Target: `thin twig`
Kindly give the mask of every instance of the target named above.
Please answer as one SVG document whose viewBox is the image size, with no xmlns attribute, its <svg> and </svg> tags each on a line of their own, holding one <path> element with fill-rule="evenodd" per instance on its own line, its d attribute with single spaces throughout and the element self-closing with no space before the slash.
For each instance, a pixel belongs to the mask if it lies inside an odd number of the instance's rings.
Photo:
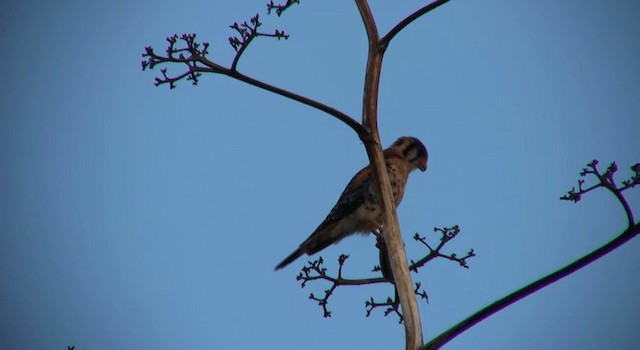
<svg viewBox="0 0 640 350">
<path fill-rule="evenodd" d="M 280 39 L 288 39 L 289 35 L 285 34 L 284 31 L 276 29 L 273 34 L 258 31 L 258 29 L 262 24 L 259 19 L 259 14 L 257 14 L 251 18 L 249 23 L 245 22 L 239 24 L 236 22 L 229 27 L 237 31 L 240 36 L 241 37 L 233 36 L 229 38 L 230 45 L 233 47 L 236 53 L 230 69 L 233 71 L 237 71 L 237 65 L 240 58 L 249 45 L 255 38 L 262 37 L 270 37 Z"/>
<path fill-rule="evenodd" d="M 287 2 L 283 5 L 277 5 L 272 2 L 274 1 L 269 1 L 271 2 L 267 4 L 267 14 L 270 14 L 272 10 L 275 10 L 277 16 L 281 16 L 286 10 L 294 4 L 299 4 L 299 0 L 287 0 Z"/>
<path fill-rule="evenodd" d="M 348 256 L 343 254 L 338 259 L 339 267 L 337 277 L 333 277 L 328 274 L 322 257 L 312 261 L 308 261 L 296 278 L 304 289 L 309 281 L 326 281 L 332 284 L 329 289 L 324 290 L 324 297 L 318 297 L 312 293 L 309 298 L 317 302 L 323 309 L 325 317 L 330 317 L 330 312 L 327 307 L 329 299 L 338 286 L 353 286 L 386 283 L 394 284 L 392 279 L 385 276 L 381 278 L 348 279 L 343 277 L 342 272 Z M 411 270 L 417 273 L 419 267 L 436 258 L 442 258 L 456 262 L 464 268 L 468 268 L 466 260 L 476 255 L 471 250 L 466 256 L 459 258 L 455 253 L 447 254 L 441 252 L 442 248 L 459 234 L 460 228 L 456 225 L 452 227 L 440 228 L 434 228 L 434 232 L 440 233 L 440 241 L 436 248 L 432 248 L 425 238 L 417 234 L 413 237 L 429 249 L 429 253 L 415 263 L 412 261 Z M 372 297 L 365 303 L 368 317 L 375 308 L 384 307 L 391 307 L 384 313 L 385 317 L 393 312 L 401 317 L 398 322 L 402 323 L 404 319 L 399 307 L 399 300 L 398 291 L 394 287 L 395 293 L 394 299 L 387 297 L 386 302 L 376 302 Z M 416 282 L 412 293 L 420 297 L 428 302 L 428 296 L 425 290 L 421 288 L 421 283 Z M 386 259 L 386 246 L 383 240 L 376 240 L 376 246 Z M 386 263 L 381 256 L 381 265 L 373 267 L 373 272 L 384 272 L 381 267 Z"/>
<path fill-rule="evenodd" d="M 473 249 L 470 249 L 464 256 L 460 257 L 455 253 L 447 254 L 442 253 L 441 250 L 445 245 L 448 242 L 456 237 L 460 231 L 459 227 L 456 225 L 452 227 L 438 228 L 434 228 L 434 232 L 440 232 L 441 234 L 440 242 L 434 249 L 427 243 L 426 238 L 421 236 L 417 233 L 413 236 L 414 240 L 419 241 L 429 249 L 429 254 L 417 261 L 412 260 L 409 269 L 417 273 L 419 268 L 423 266 L 430 261 L 439 257 L 458 263 L 461 267 L 468 268 L 467 259 L 475 257 L 475 253 Z"/>
<path fill-rule="evenodd" d="M 593 160 L 579 173 L 582 178 L 588 175 L 592 175 L 599 179 L 597 183 L 584 190 L 581 186 L 585 183 L 584 179 L 578 179 L 578 191 L 574 187 L 559 199 L 572 201 L 576 203 L 581 200 L 583 195 L 597 188 L 602 187 L 606 188 L 615 195 L 618 201 L 623 207 L 628 221 L 628 225 L 632 226 L 635 222 L 634 216 L 629 204 L 621 193 L 640 184 L 640 163 L 635 164 L 629 168 L 634 174 L 628 179 L 622 181 L 623 186 L 619 187 L 614 180 L 614 175 L 618 169 L 617 164 L 613 161 L 609 166 L 604 173 L 600 172 L 597 167 L 599 163 L 597 160 Z"/>
</svg>

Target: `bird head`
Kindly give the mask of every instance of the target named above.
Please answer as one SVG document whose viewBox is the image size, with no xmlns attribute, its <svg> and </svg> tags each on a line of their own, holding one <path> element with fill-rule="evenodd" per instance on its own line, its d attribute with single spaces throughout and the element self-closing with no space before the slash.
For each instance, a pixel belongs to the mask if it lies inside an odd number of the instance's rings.
<svg viewBox="0 0 640 350">
<path fill-rule="evenodd" d="M 411 171 L 415 169 L 419 169 L 424 172 L 427 168 L 428 157 L 428 153 L 426 148 L 421 141 L 413 137 L 401 137 L 393 143 L 388 149 L 397 149 L 408 163 Z"/>
</svg>

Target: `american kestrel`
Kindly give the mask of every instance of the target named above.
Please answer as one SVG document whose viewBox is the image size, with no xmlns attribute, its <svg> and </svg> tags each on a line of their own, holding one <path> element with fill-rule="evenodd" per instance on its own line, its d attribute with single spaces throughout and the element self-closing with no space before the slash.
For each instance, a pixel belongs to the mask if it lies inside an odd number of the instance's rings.
<svg viewBox="0 0 640 350">
<path fill-rule="evenodd" d="M 370 232 L 379 233 L 381 220 L 381 203 L 370 165 L 357 172 L 351 180 L 326 218 L 310 236 L 292 253 L 276 266 L 275 270 L 283 268 L 304 254 L 312 255 L 350 235 L 357 233 L 367 234 Z M 416 137 L 401 137 L 383 152 L 396 207 L 402 200 L 409 173 L 415 169 L 419 169 L 424 172 L 427 168 L 428 154 L 426 148 Z"/>
</svg>

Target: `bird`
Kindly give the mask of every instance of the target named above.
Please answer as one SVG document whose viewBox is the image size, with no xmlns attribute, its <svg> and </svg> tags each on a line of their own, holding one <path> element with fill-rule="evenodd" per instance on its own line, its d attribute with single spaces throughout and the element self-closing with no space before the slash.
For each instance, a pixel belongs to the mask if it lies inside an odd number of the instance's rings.
<svg viewBox="0 0 640 350">
<path fill-rule="evenodd" d="M 278 270 L 290 264 L 304 254 L 312 255 L 348 236 L 358 233 L 367 234 L 371 232 L 378 236 L 381 232 L 381 201 L 370 164 L 356 173 L 347 185 L 334 206 L 325 219 L 307 239 L 295 250 L 273 269 Z M 414 137 L 403 136 L 397 139 L 393 144 L 383 151 L 386 166 L 391 184 L 394 201 L 397 207 L 402 200 L 409 173 L 419 168 L 423 173 L 427 169 L 428 155 L 427 150 L 421 141 Z"/>
</svg>

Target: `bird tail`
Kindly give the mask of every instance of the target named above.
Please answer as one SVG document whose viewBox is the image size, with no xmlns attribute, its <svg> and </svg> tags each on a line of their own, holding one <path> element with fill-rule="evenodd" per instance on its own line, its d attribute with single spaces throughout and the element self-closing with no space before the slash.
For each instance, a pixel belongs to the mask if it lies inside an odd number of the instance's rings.
<svg viewBox="0 0 640 350">
<path fill-rule="evenodd" d="M 298 248 L 275 267 L 274 270 L 278 270 L 283 268 L 288 265 L 301 256 L 304 252 L 299 248 Z"/>
</svg>

